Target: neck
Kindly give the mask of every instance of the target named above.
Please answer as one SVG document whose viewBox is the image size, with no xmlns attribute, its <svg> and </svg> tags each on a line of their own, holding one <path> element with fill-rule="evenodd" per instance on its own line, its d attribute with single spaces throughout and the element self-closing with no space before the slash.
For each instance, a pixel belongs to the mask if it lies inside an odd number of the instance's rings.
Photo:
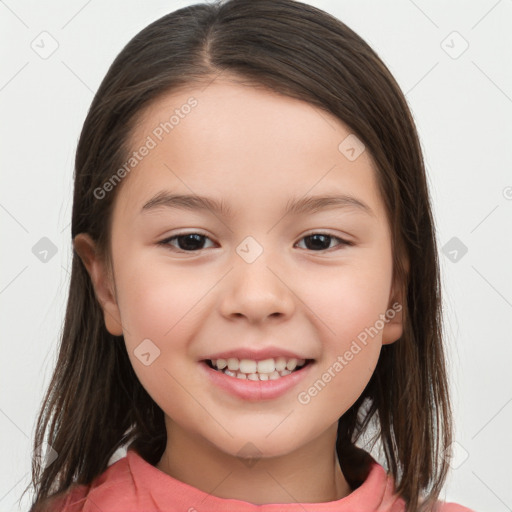
<svg viewBox="0 0 512 512">
<path fill-rule="evenodd" d="M 167 446 L 156 468 L 176 479 L 219 498 L 235 499 L 259 505 L 271 503 L 313 503 L 339 500 L 352 492 L 342 472 L 335 450 L 337 423 L 318 438 L 291 453 L 276 457 L 266 457 L 244 460 L 224 452 L 202 437 L 189 434 L 166 417 L 167 437 Z"/>
</svg>

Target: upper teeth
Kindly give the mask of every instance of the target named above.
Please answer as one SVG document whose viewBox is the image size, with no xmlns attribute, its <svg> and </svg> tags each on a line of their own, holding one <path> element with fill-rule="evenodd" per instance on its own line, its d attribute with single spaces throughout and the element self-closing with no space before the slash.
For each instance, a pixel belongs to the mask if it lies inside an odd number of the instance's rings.
<svg viewBox="0 0 512 512">
<path fill-rule="evenodd" d="M 278 357 L 257 361 L 249 359 L 240 359 L 235 358 L 211 360 L 213 366 L 221 370 L 227 367 L 228 370 L 234 371 L 238 371 L 242 373 L 249 374 L 259 373 L 264 374 L 271 374 L 276 371 L 280 372 L 285 370 L 292 371 L 305 364 L 305 359 L 297 359 L 295 358 L 287 359 L 283 357 Z"/>
</svg>

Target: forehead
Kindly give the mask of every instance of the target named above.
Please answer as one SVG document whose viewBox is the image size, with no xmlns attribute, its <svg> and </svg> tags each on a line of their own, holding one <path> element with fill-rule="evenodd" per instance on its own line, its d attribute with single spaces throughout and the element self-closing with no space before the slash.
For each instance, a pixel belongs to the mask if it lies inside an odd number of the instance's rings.
<svg viewBox="0 0 512 512">
<path fill-rule="evenodd" d="M 308 103 L 263 88 L 250 86 L 224 79 L 218 79 L 206 86 L 182 88 L 164 95 L 155 101 L 140 114 L 130 141 L 132 151 L 137 151 L 145 145 L 151 147 L 123 180 L 118 202 L 125 213 L 136 214 L 150 197 L 163 190 L 184 194 L 210 195 L 223 200 L 236 211 L 260 204 L 268 206 L 270 197 L 276 202 L 288 202 L 288 198 L 329 192 L 355 195 L 371 206 L 378 216 L 383 214 L 383 206 L 376 186 L 374 165 L 371 157 L 364 147 L 346 125 L 330 113 Z M 356 155 L 346 152 L 348 146 L 355 148 Z"/>
</svg>

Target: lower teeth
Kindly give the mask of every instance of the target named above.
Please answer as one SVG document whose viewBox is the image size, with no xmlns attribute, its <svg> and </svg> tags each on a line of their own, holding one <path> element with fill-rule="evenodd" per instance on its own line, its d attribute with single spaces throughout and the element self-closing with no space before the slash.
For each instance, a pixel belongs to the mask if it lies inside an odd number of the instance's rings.
<svg viewBox="0 0 512 512">
<path fill-rule="evenodd" d="M 293 372 L 286 369 L 280 372 L 275 371 L 269 374 L 261 373 L 263 374 L 256 373 L 250 374 L 246 374 L 239 372 L 232 371 L 226 368 L 222 370 L 217 370 L 229 376 L 244 379 L 256 381 L 276 380 L 292 373 Z M 301 369 L 302 367 L 292 370 L 295 371 Z"/>
</svg>

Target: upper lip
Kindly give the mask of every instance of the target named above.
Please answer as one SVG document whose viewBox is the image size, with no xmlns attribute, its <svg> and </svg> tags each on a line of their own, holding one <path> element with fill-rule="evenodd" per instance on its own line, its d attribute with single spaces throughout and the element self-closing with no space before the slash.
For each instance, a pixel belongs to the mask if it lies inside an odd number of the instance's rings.
<svg viewBox="0 0 512 512">
<path fill-rule="evenodd" d="M 264 349 L 238 348 L 227 351 L 219 352 L 206 356 L 202 357 L 201 360 L 205 360 L 214 359 L 212 360 L 235 358 L 240 359 L 263 360 L 273 358 L 283 357 L 289 359 L 295 358 L 296 359 L 309 359 L 291 351 L 276 347 L 268 347 Z"/>
</svg>

